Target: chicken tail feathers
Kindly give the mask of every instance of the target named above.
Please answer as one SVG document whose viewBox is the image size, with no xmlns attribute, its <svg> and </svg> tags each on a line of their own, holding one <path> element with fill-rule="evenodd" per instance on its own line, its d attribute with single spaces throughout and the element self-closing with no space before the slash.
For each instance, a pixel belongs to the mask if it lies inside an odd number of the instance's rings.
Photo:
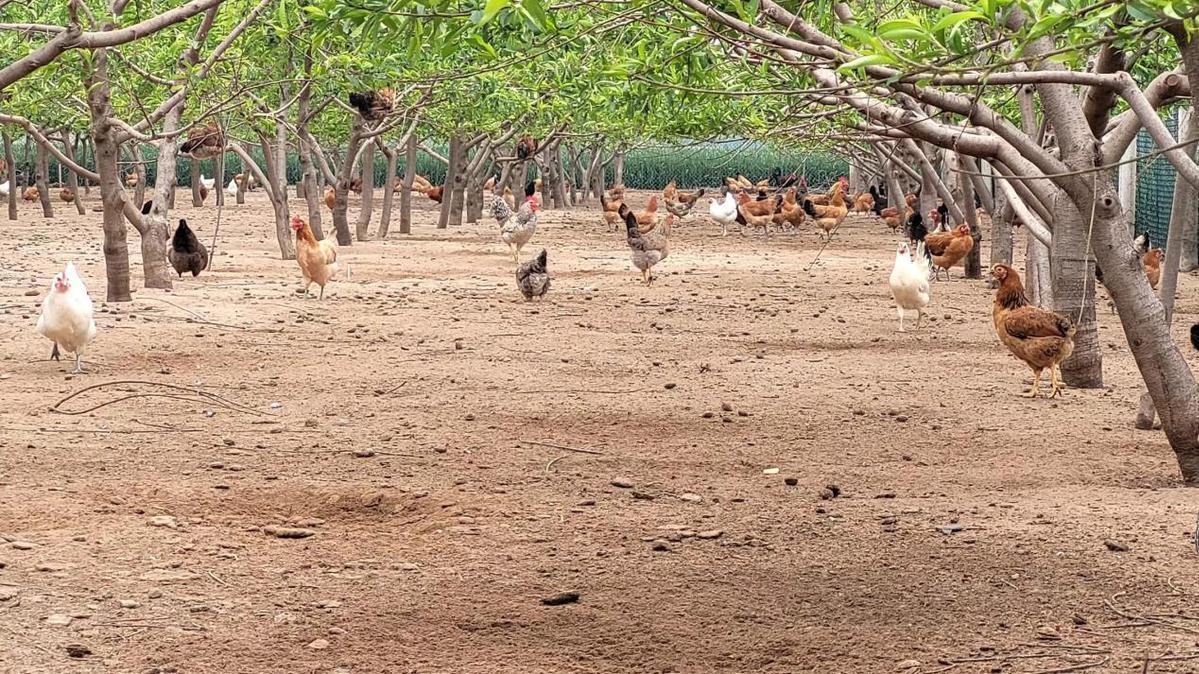
<svg viewBox="0 0 1199 674">
<path fill-rule="evenodd" d="M 805 198 L 802 203 L 803 211 L 809 216 L 814 218 L 818 216 L 813 205 L 811 201 Z"/>
</svg>

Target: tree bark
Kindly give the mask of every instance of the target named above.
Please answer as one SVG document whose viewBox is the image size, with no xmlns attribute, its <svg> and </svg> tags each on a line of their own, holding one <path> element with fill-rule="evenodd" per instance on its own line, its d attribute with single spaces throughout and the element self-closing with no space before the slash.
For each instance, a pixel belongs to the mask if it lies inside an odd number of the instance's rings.
<svg viewBox="0 0 1199 674">
<path fill-rule="evenodd" d="M 9 185 L 9 193 L 7 197 L 7 201 L 8 219 L 14 221 L 18 219 L 18 193 L 19 187 L 17 183 L 17 176 L 14 153 L 13 154 L 11 134 L 6 128 L 2 134 L 5 161 L 7 165 L 7 174 L 6 179 Z"/>
<path fill-rule="evenodd" d="M 453 194 L 459 170 L 461 139 L 456 135 L 452 135 L 449 140 L 447 171 L 445 180 L 443 184 L 442 201 L 437 225 L 437 229 L 446 229 L 452 220 Z"/>
<path fill-rule="evenodd" d="M 86 210 L 82 203 L 80 192 L 78 175 L 72 170 L 68 170 L 66 177 L 67 186 L 74 194 L 73 202 L 79 215 L 86 215 Z M 70 160 L 75 161 L 75 144 L 70 131 L 63 131 L 63 139 L 64 153 Z"/>
<path fill-rule="evenodd" d="M 378 238 L 384 239 L 388 236 L 392 214 L 395 190 L 395 184 L 398 159 L 398 147 L 384 147 L 384 153 L 387 159 L 386 169 L 383 187 L 384 191 Z"/>
<path fill-rule="evenodd" d="M 49 169 L 48 152 L 42 144 L 36 143 L 35 166 L 35 184 L 39 191 L 39 197 L 44 217 L 49 218 L 53 218 L 53 209 L 49 187 L 48 175 Z"/>
<path fill-rule="evenodd" d="M 200 207 L 203 203 L 201 196 L 201 182 L 200 163 L 198 159 L 190 158 L 191 187 L 193 207 Z"/>
<path fill-rule="evenodd" d="M 400 233 L 406 235 L 411 233 L 411 213 L 412 187 L 416 171 L 416 155 L 419 142 L 415 130 L 409 135 L 405 153 L 405 171 L 400 198 Z"/>
<path fill-rule="evenodd" d="M 119 166 L 119 147 L 115 141 L 111 120 L 113 112 L 111 108 L 106 49 L 94 51 L 91 69 L 85 74 L 97 173 L 99 177 L 99 187 L 103 208 L 104 252 L 107 282 L 106 297 L 108 302 L 127 302 L 132 300 L 125 217 L 122 212 L 124 199 Z"/>
<path fill-rule="evenodd" d="M 994 205 L 991 214 L 992 221 L 990 263 L 993 266 L 997 264 L 1005 264 L 1010 266 L 1013 262 L 1013 243 L 1012 210 L 1009 204 L 1005 193 L 1001 190 L 996 194 Z"/>
<path fill-rule="evenodd" d="M 373 140 L 368 140 L 362 152 L 361 179 L 362 185 L 361 202 L 356 227 L 356 237 L 358 241 L 369 241 L 369 228 L 373 213 L 373 202 L 375 173 L 374 169 L 375 147 Z"/>
<path fill-rule="evenodd" d="M 614 184 L 620 185 L 624 185 L 624 174 L 626 155 L 626 151 L 622 148 L 618 148 L 614 157 Z"/>
<path fill-rule="evenodd" d="M 216 156 L 214 160 L 215 198 L 215 204 L 219 207 L 225 206 L 225 189 L 226 183 L 224 182 L 225 172 L 225 154 L 222 152 Z"/>
<path fill-rule="evenodd" d="M 969 226 L 975 243 L 964 263 L 964 272 L 967 279 L 981 279 L 981 249 L 982 233 L 978 226 L 977 213 L 974 203 L 974 186 L 967 173 L 971 169 L 960 153 L 952 153 L 951 157 L 957 170 L 954 175 L 959 190 L 960 198 L 958 202 L 959 209 L 965 217 L 965 222 Z"/>
</svg>

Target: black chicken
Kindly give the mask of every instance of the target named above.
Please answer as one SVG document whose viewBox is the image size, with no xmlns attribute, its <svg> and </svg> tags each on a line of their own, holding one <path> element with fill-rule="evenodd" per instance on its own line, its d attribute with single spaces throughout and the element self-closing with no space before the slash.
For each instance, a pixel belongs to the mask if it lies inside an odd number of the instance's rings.
<svg viewBox="0 0 1199 674">
<path fill-rule="evenodd" d="M 184 219 L 181 219 L 172 239 L 170 252 L 167 257 L 180 278 L 185 271 L 190 271 L 194 277 L 208 266 L 209 258 L 207 250 L 194 234 Z"/>
<path fill-rule="evenodd" d="M 535 297 L 541 298 L 548 292 L 551 281 L 547 266 L 547 251 L 543 248 L 538 256 L 532 260 L 519 266 L 516 271 L 516 278 L 518 287 L 527 301 L 531 300 Z"/>
<path fill-rule="evenodd" d="M 384 119 L 392 110 L 394 105 L 394 91 L 388 87 L 380 90 L 361 93 L 350 93 L 349 98 L 350 105 L 354 107 L 366 121 L 376 121 Z"/>
</svg>

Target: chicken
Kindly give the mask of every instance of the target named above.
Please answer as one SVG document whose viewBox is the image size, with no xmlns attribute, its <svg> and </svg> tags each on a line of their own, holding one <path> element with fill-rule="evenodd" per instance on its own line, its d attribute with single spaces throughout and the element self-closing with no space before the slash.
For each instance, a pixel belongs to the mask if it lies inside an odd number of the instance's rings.
<svg viewBox="0 0 1199 674">
<path fill-rule="evenodd" d="M 1025 397 L 1037 397 L 1040 393 L 1040 380 L 1044 370 L 1049 368 L 1052 387 L 1050 397 L 1060 395 L 1063 388 L 1058 381 L 1056 367 L 1060 362 L 1069 357 L 1073 350 L 1076 327 L 1069 319 L 1059 314 L 1030 305 L 1017 272 L 1009 266 L 1000 264 L 993 267 L 992 274 L 999 283 L 993 306 L 993 323 L 1000 341 L 1019 359 L 1026 363 L 1033 371 L 1033 383 Z"/>
<path fill-rule="evenodd" d="M 491 203 L 491 212 L 501 230 L 508 221 L 513 216 L 513 209 L 512 194 L 510 188 L 506 188 L 506 193 L 502 196 L 497 194 L 493 195 Z"/>
<path fill-rule="evenodd" d="M 75 374 L 83 373 L 82 356 L 84 349 L 95 337 L 97 331 L 93 316 L 93 306 L 85 286 L 72 263 L 68 261 L 64 270 L 56 275 L 42 304 L 42 311 L 37 323 L 37 332 L 54 342 L 51 359 L 59 360 L 60 348 L 75 355 Z"/>
<path fill-rule="evenodd" d="M 913 211 L 909 216 L 906 223 L 908 241 L 912 243 L 923 243 L 928 234 L 927 229 L 919 212 Z"/>
<path fill-rule="evenodd" d="M 361 194 L 363 191 L 363 180 L 360 178 L 353 178 L 350 183 L 349 190 L 357 194 Z"/>
<path fill-rule="evenodd" d="M 848 213 L 848 208 L 844 198 L 845 182 L 838 181 L 833 188 L 828 205 L 819 205 L 814 203 L 809 199 L 805 198 L 803 202 L 803 209 L 808 216 L 812 217 L 816 225 L 824 231 L 826 240 L 831 239 L 832 234 L 840 225 Z"/>
<path fill-rule="evenodd" d="M 128 189 L 135 189 L 139 181 L 139 177 L 137 172 L 134 170 L 125 175 L 125 184 Z"/>
<path fill-rule="evenodd" d="M 516 156 L 523 161 L 531 158 L 537 149 L 537 143 L 534 138 L 526 134 L 519 139 L 516 146 Z"/>
<path fill-rule="evenodd" d="M 427 197 L 439 205 L 442 201 L 444 188 L 443 186 L 431 186 L 426 190 L 424 192 Z"/>
<path fill-rule="evenodd" d="M 705 190 L 701 189 L 696 193 L 678 192 L 675 181 L 671 180 L 665 188 L 663 194 L 663 201 L 668 212 L 675 215 L 680 218 L 688 216 L 698 201 L 698 198 L 705 194 Z"/>
<path fill-rule="evenodd" d="M 973 250 L 974 242 L 969 226 L 964 224 L 948 232 L 928 233 L 924 239 L 927 249 L 932 258 L 934 270 L 939 277 L 939 270 L 945 270 L 948 278 L 950 269 L 961 261 Z"/>
<path fill-rule="evenodd" d="M 60 199 L 64 202 L 68 203 L 73 202 L 75 198 L 75 193 L 73 189 L 67 188 L 63 188 L 60 193 Z"/>
<path fill-rule="evenodd" d="M 326 205 L 330 210 L 334 209 L 336 198 L 336 193 L 333 188 L 329 188 L 326 192 L 324 197 L 324 201 Z"/>
<path fill-rule="evenodd" d="M 500 237 L 512 250 L 514 262 L 518 264 L 520 249 L 529 242 L 535 233 L 538 220 L 539 199 L 533 183 L 529 183 L 526 187 L 525 193 L 526 197 L 519 210 L 502 225 Z"/>
<path fill-rule="evenodd" d="M 392 111 L 395 101 L 395 94 L 392 88 L 384 88 L 377 91 L 369 91 L 361 93 L 350 93 L 349 102 L 366 121 L 378 121 L 383 119 Z"/>
<path fill-rule="evenodd" d="M 528 262 L 519 265 L 516 271 L 517 285 L 527 302 L 535 297 L 542 298 L 549 291 L 551 280 L 547 266 L 547 251 L 543 248 L 538 256 Z"/>
<path fill-rule="evenodd" d="M 483 186 L 483 190 L 493 192 L 497 181 L 497 176 L 491 175 L 485 182 Z"/>
<path fill-rule="evenodd" d="M 4 183 L 0 184 L 0 197 L 6 197 L 9 195 L 10 189 L 9 185 L 9 181 L 5 181 Z"/>
<path fill-rule="evenodd" d="M 796 190 L 793 186 L 785 190 L 780 201 L 777 202 L 776 211 L 773 217 L 773 222 L 780 227 L 788 227 L 798 230 L 807 215 L 797 200 Z"/>
<path fill-rule="evenodd" d="M 237 193 L 237 182 L 236 178 L 231 178 L 230 182 L 224 189 L 225 194 L 232 197 L 235 197 Z"/>
<path fill-rule="evenodd" d="M 193 277 L 198 276 L 202 270 L 207 268 L 209 260 L 208 252 L 190 228 L 185 219 L 180 219 L 172 239 L 168 259 L 180 278 L 185 271 L 190 271 Z"/>
<path fill-rule="evenodd" d="M 234 179 L 238 185 L 243 185 L 245 191 L 253 191 L 257 186 L 257 178 L 252 173 L 250 174 L 239 173 L 234 176 Z"/>
<path fill-rule="evenodd" d="M 630 248 L 632 264 L 642 272 L 642 282 L 651 286 L 653 279 L 652 268 L 668 256 L 670 231 L 674 220 L 674 215 L 667 215 L 660 228 L 655 231 L 642 233 L 635 213 L 625 205 L 621 205 L 619 213 L 626 223 L 627 244 Z"/>
<path fill-rule="evenodd" d="M 25 189 L 22 194 L 22 199 L 25 201 L 31 202 L 39 200 L 40 196 L 40 190 L 35 186 L 30 186 Z"/>
<path fill-rule="evenodd" d="M 1142 263 L 1144 267 L 1146 276 L 1152 289 L 1156 290 L 1161 278 L 1161 266 L 1165 256 L 1164 251 L 1159 248 L 1153 248 L 1146 251 L 1142 257 Z"/>
<path fill-rule="evenodd" d="M 781 168 L 776 166 L 770 173 L 770 184 L 775 187 L 781 189 L 785 189 L 796 184 L 798 180 L 798 175 L 794 172 L 784 175 Z"/>
<path fill-rule="evenodd" d="M 619 214 L 619 210 L 623 203 L 623 188 L 619 189 L 615 186 L 607 192 L 601 193 L 600 200 L 604 219 L 609 228 L 615 230 L 617 223 L 621 222 L 622 218 Z M 608 194 L 613 195 L 610 199 Z"/>
<path fill-rule="evenodd" d="M 425 177 L 419 174 L 414 174 L 413 179 L 413 189 L 422 193 L 426 192 L 433 187 L 432 183 Z"/>
<path fill-rule="evenodd" d="M 201 174 L 200 181 L 201 187 L 211 190 L 215 187 L 216 182 L 215 178 L 210 178 L 206 177 L 202 172 Z"/>
<path fill-rule="evenodd" d="M 318 299 L 322 299 L 326 284 L 335 277 L 339 270 L 337 259 L 338 251 L 335 242 L 328 239 L 317 241 L 307 222 L 297 216 L 291 218 L 291 227 L 296 234 L 296 258 L 304 279 L 304 295 L 308 298 L 310 285 L 316 282 L 321 289 Z"/>
<path fill-rule="evenodd" d="M 650 197 L 650 199 L 645 209 L 636 213 L 636 217 L 642 232 L 648 232 L 659 223 L 658 204 L 658 197 L 655 195 Z"/>
<path fill-rule="evenodd" d="M 882 210 L 886 207 L 887 203 L 886 197 L 872 184 L 869 188 L 869 193 L 872 199 L 873 203 L 872 209 L 875 214 L 881 216 L 882 214 Z"/>
<path fill-rule="evenodd" d="M 720 224 L 722 229 L 722 236 L 727 236 L 727 227 L 737 221 L 738 215 L 738 205 L 736 195 L 726 187 L 723 190 L 723 198 L 719 200 L 713 198 L 709 200 L 709 213 L 713 220 Z"/>
<path fill-rule="evenodd" d="M 890 290 L 895 301 L 899 320 L 899 332 L 905 332 L 904 319 L 906 310 L 915 310 L 917 314 L 916 330 L 919 330 L 924 316 L 924 309 L 930 301 L 929 269 L 923 243 L 918 243 L 914 256 L 908 243 L 901 243 L 898 248 L 892 272 L 889 279 Z"/>
<path fill-rule="evenodd" d="M 852 210 L 856 213 L 864 213 L 874 211 L 874 198 L 868 191 L 858 194 L 854 201 L 854 205 Z"/>
<path fill-rule="evenodd" d="M 769 235 L 769 227 L 773 220 L 776 205 L 776 201 L 757 200 L 751 199 L 744 189 L 737 192 L 736 199 L 738 203 L 738 212 L 747 225 L 762 228 L 765 234 Z"/>
<path fill-rule="evenodd" d="M 1190 338 L 1192 346 L 1195 350 L 1199 351 L 1199 324 L 1193 324 L 1190 329 Z"/>
<path fill-rule="evenodd" d="M 180 145 L 179 152 L 196 159 L 210 159 L 224 152 L 225 144 L 225 137 L 218 123 L 214 120 L 210 120 L 205 126 L 193 126 L 188 133 L 188 140 Z"/>
</svg>

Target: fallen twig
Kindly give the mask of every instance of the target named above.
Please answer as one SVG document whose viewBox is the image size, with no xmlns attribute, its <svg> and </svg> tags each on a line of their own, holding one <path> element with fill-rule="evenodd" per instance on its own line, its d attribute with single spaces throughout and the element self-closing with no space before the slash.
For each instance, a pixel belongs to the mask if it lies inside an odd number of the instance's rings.
<svg viewBox="0 0 1199 674">
<path fill-rule="evenodd" d="M 131 399 L 150 397 L 161 397 L 185 400 L 202 404 L 211 404 L 231 410 L 258 416 L 269 415 L 218 395 L 200 390 L 166 383 L 141 380 L 117 380 L 119 381 L 106 382 L 85 387 L 59 400 L 50 407 L 51 411 L 68 415 L 81 415 L 109 405 Z M 62 404 L 88 391 L 110 386 L 136 384 L 161 387 L 185 392 L 190 395 L 159 393 L 136 393 L 114 399 L 80 411 L 69 411 L 58 409 Z"/>
<path fill-rule="evenodd" d="M 521 442 L 525 444 L 559 449 L 574 452 L 595 455 L 604 455 L 604 452 L 596 450 L 584 448 L 579 448 L 549 443 L 533 441 L 526 441 L 522 440 Z"/>
</svg>

